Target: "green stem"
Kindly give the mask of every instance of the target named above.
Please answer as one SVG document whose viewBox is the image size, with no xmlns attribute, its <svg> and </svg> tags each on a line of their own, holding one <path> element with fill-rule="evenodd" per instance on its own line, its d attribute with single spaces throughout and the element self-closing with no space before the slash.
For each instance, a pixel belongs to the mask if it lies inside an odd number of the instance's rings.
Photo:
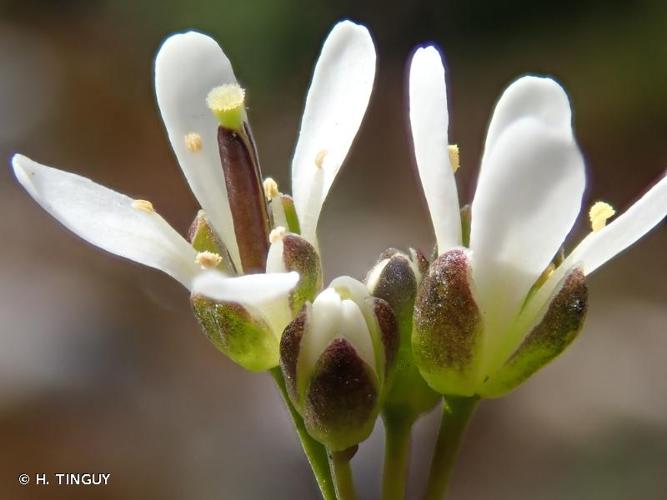
<svg viewBox="0 0 667 500">
<path fill-rule="evenodd" d="M 470 418 L 478 404 L 480 398 L 450 397 L 446 396 L 443 406 L 443 415 L 430 472 L 426 493 L 424 497 L 425 500 L 440 500 L 444 498 L 462 437 Z"/>
<path fill-rule="evenodd" d="M 310 465 L 324 500 L 336 500 L 336 496 L 327 457 L 327 453 L 323 445 L 312 438 L 308 433 L 305 427 L 303 420 L 292 404 L 287 394 L 284 380 L 279 367 L 269 370 L 275 381 L 277 386 L 288 409 L 299 438 L 303 449 Z"/>
<path fill-rule="evenodd" d="M 386 413 L 383 417 L 385 430 L 385 456 L 383 476 L 382 495 L 383 500 L 401 500 L 405 498 L 405 493 L 407 482 L 409 465 L 411 434 L 411 430 L 414 419 Z"/>
<path fill-rule="evenodd" d="M 357 445 L 349 449 L 338 452 L 329 451 L 328 455 L 330 468 L 335 486 L 336 496 L 338 500 L 356 500 L 357 496 L 355 491 L 350 463 L 351 459 L 357 449 Z"/>
</svg>

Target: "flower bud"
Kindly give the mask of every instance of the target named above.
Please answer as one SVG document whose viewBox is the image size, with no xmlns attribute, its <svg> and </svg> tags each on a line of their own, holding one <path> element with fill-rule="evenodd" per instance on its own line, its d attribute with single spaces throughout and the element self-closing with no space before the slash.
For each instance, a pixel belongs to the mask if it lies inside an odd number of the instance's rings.
<svg viewBox="0 0 667 500">
<path fill-rule="evenodd" d="M 286 272 L 295 271 L 299 273 L 299 280 L 296 286 L 289 295 L 289 305 L 292 312 L 295 316 L 307 301 L 313 301 L 322 287 L 323 276 L 320 257 L 317 251 L 307 240 L 296 234 L 286 233 L 284 228 L 280 227 L 271 232 L 271 245 L 267 259 L 267 272 Z"/>
<path fill-rule="evenodd" d="M 249 371 L 258 372 L 272 368 L 278 364 L 279 350 L 279 342 L 268 323 L 263 319 L 261 315 L 237 303 L 225 302 L 217 302 L 200 295 L 192 295 L 191 302 L 194 314 L 198 321 L 203 332 L 215 346 L 219 350 L 235 362 Z"/>
<path fill-rule="evenodd" d="M 564 351 L 581 331 L 587 310 L 587 287 L 584 274 L 581 269 L 576 268 L 563 278 L 562 283 L 541 314 L 541 319 L 529 332 L 513 353 L 496 374 L 492 376 L 482 388 L 481 395 L 485 397 L 499 397 L 509 392 Z"/>
<path fill-rule="evenodd" d="M 412 337 L 413 356 L 420 373 L 432 388 L 442 394 L 462 396 L 471 396 L 476 394 L 479 369 L 482 332 L 481 317 L 471 289 L 471 272 L 468 251 L 462 248 L 455 248 L 444 253 L 433 262 L 418 289 L 415 303 L 414 326 Z"/>
<path fill-rule="evenodd" d="M 415 366 L 413 359 L 411 339 L 413 326 L 413 315 L 416 292 L 423 275 L 428 269 L 428 260 L 419 252 L 411 249 L 411 256 L 406 255 L 395 249 L 388 249 L 380 255 L 378 262 L 368 274 L 366 281 L 370 294 L 387 302 L 395 314 L 398 326 L 399 338 L 399 347 L 393 372 L 389 381 L 389 389 L 384 404 L 384 411 L 390 413 L 404 415 L 414 418 L 433 407 L 441 397 L 429 388 Z"/>
<path fill-rule="evenodd" d="M 344 277 L 336 280 L 311 303 L 307 302 L 298 316 L 284 331 L 280 346 L 280 362 L 289 396 L 295 407 L 302 414 L 308 432 L 332 451 L 345 450 L 366 439 L 371 432 L 381 404 L 387 373 L 393 362 L 397 347 L 396 325 L 393 314 L 385 302 L 370 296 L 363 284 L 351 278 Z"/>
</svg>

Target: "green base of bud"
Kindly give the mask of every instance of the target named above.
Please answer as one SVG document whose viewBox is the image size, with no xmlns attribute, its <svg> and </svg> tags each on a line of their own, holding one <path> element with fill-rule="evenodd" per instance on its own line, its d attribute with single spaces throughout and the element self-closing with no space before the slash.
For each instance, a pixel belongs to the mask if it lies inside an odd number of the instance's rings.
<svg viewBox="0 0 667 500">
<path fill-rule="evenodd" d="M 201 296 L 192 296 L 191 301 L 193 310 L 203 332 L 215 346 L 219 350 L 245 369 L 255 372 L 265 371 L 278 365 L 279 359 L 279 344 L 278 340 L 264 320 L 258 317 L 254 317 L 249 311 L 239 304 L 227 303 L 218 303 Z"/>
</svg>

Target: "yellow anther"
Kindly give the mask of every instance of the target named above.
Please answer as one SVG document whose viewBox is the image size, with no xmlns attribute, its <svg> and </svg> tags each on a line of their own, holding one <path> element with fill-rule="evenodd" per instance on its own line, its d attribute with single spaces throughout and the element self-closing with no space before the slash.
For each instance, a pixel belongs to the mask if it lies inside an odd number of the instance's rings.
<svg viewBox="0 0 667 500">
<path fill-rule="evenodd" d="M 451 166 L 454 173 L 460 168 L 460 158 L 459 149 L 457 145 L 448 145 L 448 152 Z"/>
<path fill-rule="evenodd" d="M 278 189 L 278 185 L 274 179 L 267 177 L 263 182 L 263 187 L 266 199 L 269 201 L 276 197 L 280 194 Z"/>
<path fill-rule="evenodd" d="M 222 257 L 218 254 L 213 252 L 207 251 L 197 253 L 195 260 L 195 263 L 199 265 L 205 269 L 212 269 L 218 266 L 222 261 Z"/>
<path fill-rule="evenodd" d="M 276 242 L 281 240 L 286 236 L 287 232 L 286 228 L 282 226 L 277 226 L 276 228 L 272 230 L 269 236 L 269 240 L 271 244 L 276 243 Z"/>
<path fill-rule="evenodd" d="M 211 90 L 206 99 L 207 105 L 217 118 L 222 126 L 235 130 L 240 128 L 243 123 L 245 116 L 245 109 L 244 105 L 245 99 L 245 90 L 237 84 L 224 84 Z"/>
<path fill-rule="evenodd" d="M 152 203 L 146 200 L 136 199 L 138 200 L 133 200 L 131 205 L 134 209 L 142 211 L 146 213 L 151 214 L 156 213 Z"/>
<path fill-rule="evenodd" d="M 184 139 L 186 147 L 189 151 L 194 153 L 198 152 L 202 149 L 203 145 L 202 138 L 200 134 L 192 132 L 185 135 Z"/>
<path fill-rule="evenodd" d="M 323 164 L 326 156 L 328 154 L 328 150 L 322 149 L 317 154 L 314 161 L 317 168 L 323 168 Z"/>
<path fill-rule="evenodd" d="M 612 217 L 616 213 L 613 207 L 606 202 L 598 201 L 591 206 L 589 213 L 589 217 L 593 232 L 598 231 L 606 225 L 608 219 Z"/>
</svg>

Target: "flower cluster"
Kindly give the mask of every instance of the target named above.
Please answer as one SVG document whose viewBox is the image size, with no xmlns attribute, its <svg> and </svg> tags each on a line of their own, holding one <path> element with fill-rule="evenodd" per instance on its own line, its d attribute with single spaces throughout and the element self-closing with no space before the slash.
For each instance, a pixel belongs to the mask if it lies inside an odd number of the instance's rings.
<svg viewBox="0 0 667 500">
<path fill-rule="evenodd" d="M 609 225 L 615 209 L 600 201 L 589 210 L 592 232 L 566 255 L 562 246 L 581 210 L 586 180 L 583 158 L 574 136 L 570 103 L 562 87 L 550 77 L 525 76 L 513 82 L 501 95 L 489 124 L 475 195 L 470 205 L 461 207 L 454 174 L 459 167 L 459 148 L 449 143 L 445 72 L 440 53 L 433 45 L 417 49 L 409 68 L 409 116 L 415 156 L 437 243 L 431 260 L 418 251 L 385 250 L 363 283 L 350 277 L 335 278 L 325 290 L 316 229 L 323 204 L 365 115 L 375 77 L 375 48 L 366 28 L 347 21 L 337 24 L 324 43 L 309 90 L 292 164 L 292 195 L 284 194 L 272 178 L 263 178 L 246 108 L 246 95 L 220 46 L 208 36 L 194 32 L 170 36 L 160 49 L 155 62 L 155 91 L 169 140 L 188 183 L 201 206 L 185 239 L 162 219 L 149 201 L 130 198 L 75 175 L 15 155 L 12 163 L 17 180 L 40 205 L 74 233 L 102 249 L 163 271 L 188 288 L 193 312 L 204 333 L 219 350 L 248 371 L 271 371 L 283 389 L 304 445 L 325 497 L 330 499 L 328 478 L 334 474 L 338 498 L 348 497 L 343 463 L 370 433 L 380 413 L 389 432 L 399 422 L 410 424 L 444 397 L 451 400 L 501 397 L 561 353 L 581 331 L 587 308 L 586 277 L 658 224 L 667 212 L 667 176 Z M 320 445 L 328 450 L 331 469 L 318 463 Z"/>
</svg>

